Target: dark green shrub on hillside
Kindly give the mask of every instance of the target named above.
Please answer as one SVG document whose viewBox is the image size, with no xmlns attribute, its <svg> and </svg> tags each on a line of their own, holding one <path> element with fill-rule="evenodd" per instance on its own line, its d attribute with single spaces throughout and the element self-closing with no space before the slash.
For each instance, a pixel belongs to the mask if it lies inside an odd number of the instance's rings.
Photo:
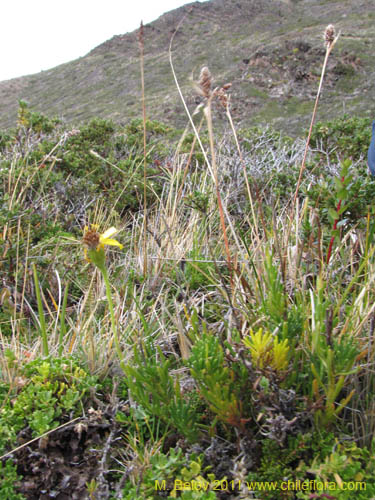
<svg viewBox="0 0 375 500">
<path fill-rule="evenodd" d="M 113 122 L 108 120 L 94 119 L 88 125 L 81 127 L 79 133 L 73 135 L 66 141 L 60 161 L 57 165 L 57 169 L 71 174 L 75 177 L 83 177 L 96 186 L 97 196 L 105 196 L 107 205 L 112 205 L 120 214 L 129 209 L 139 209 L 142 202 L 144 178 L 143 169 L 143 131 L 141 120 L 133 121 L 125 128 L 124 133 L 120 133 Z M 148 137 L 146 162 L 148 179 L 147 186 L 148 203 L 152 203 L 155 199 L 155 193 L 160 193 L 164 180 L 152 166 L 154 157 L 163 158 L 167 155 L 167 150 L 159 138 L 167 133 L 170 129 L 157 122 L 147 122 Z"/>
<path fill-rule="evenodd" d="M 103 162 L 89 151 L 93 150 L 100 155 L 105 157 L 109 154 L 112 147 L 112 141 L 115 131 L 115 126 L 112 121 L 100 119 L 92 119 L 87 125 L 82 126 L 77 134 L 72 135 L 65 143 L 63 150 L 62 160 L 59 164 L 59 169 L 61 169 L 67 174 L 69 173 L 75 176 L 84 176 L 95 171 L 100 169 Z"/>
<path fill-rule="evenodd" d="M 148 141 L 153 137 L 161 136 L 165 136 L 173 132 L 172 128 L 160 122 L 153 120 L 146 120 L 146 137 Z M 143 120 L 139 118 L 140 119 L 134 119 L 126 126 L 124 131 L 129 137 L 133 137 L 133 141 L 143 145 Z"/>
<path fill-rule="evenodd" d="M 46 116 L 39 112 L 33 111 L 29 108 L 29 104 L 25 101 L 21 100 L 19 101 L 18 118 L 18 122 L 17 124 L 18 128 L 23 128 L 31 132 L 34 132 L 40 135 L 42 134 L 49 134 L 55 129 L 57 125 L 61 123 L 60 119 L 54 118 L 50 118 Z"/>
<path fill-rule="evenodd" d="M 154 164 L 155 160 L 161 162 L 167 158 L 170 154 L 170 144 L 174 139 L 178 138 L 176 130 L 160 122 L 156 121 L 146 120 L 146 160 L 148 165 Z M 116 137 L 115 147 L 118 148 L 121 144 L 127 154 L 128 160 L 143 163 L 144 143 L 144 138 L 143 123 L 142 119 L 133 119 L 130 123 L 125 126 L 122 134 Z"/>
<path fill-rule="evenodd" d="M 1 130 L 0 133 L 0 150 L 2 153 L 11 142 L 12 138 L 12 136 L 6 132 Z"/>
<path fill-rule="evenodd" d="M 205 165 L 205 160 L 204 155 L 197 141 L 194 133 L 188 133 L 184 138 L 180 146 L 180 152 L 190 154 L 194 143 L 194 148 L 191 160 L 193 162 L 197 162 L 201 165 Z M 208 150 L 209 144 L 209 140 L 207 131 L 204 131 L 199 134 L 200 140 L 204 147 Z"/>
<path fill-rule="evenodd" d="M 331 160 L 336 161 L 338 156 L 340 160 L 346 157 L 351 158 L 354 162 L 362 156 L 366 155 L 371 136 L 371 122 L 370 118 L 350 117 L 348 114 L 330 121 L 326 122 L 319 122 L 314 125 L 310 143 L 311 148 L 318 148 L 328 153 Z M 364 163 L 364 169 L 366 169 L 365 161 Z M 324 161 L 325 155 L 322 158 Z"/>
<path fill-rule="evenodd" d="M 339 219 L 338 228 L 349 227 L 360 222 L 364 224 L 368 211 L 371 209 L 375 195 L 375 180 L 365 172 L 365 176 L 362 168 L 354 167 L 349 160 L 345 160 L 342 165 L 347 164 L 347 172 L 343 180 L 343 168 L 337 176 L 327 176 L 318 184 L 311 186 L 307 192 L 309 197 L 319 208 L 321 223 L 332 224 L 332 220 Z M 341 201 L 341 206 L 340 214 L 335 216 L 340 199 Z"/>
</svg>

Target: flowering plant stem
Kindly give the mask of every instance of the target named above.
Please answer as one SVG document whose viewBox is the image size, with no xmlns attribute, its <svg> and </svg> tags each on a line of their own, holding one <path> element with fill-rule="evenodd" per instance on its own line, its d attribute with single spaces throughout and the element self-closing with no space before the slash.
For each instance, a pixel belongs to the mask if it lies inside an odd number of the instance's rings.
<svg viewBox="0 0 375 500">
<path fill-rule="evenodd" d="M 59 344 L 59 348 L 58 352 L 60 357 L 62 356 L 63 348 L 63 340 L 66 333 L 65 317 L 67 302 L 68 297 L 69 283 L 67 283 L 64 293 L 63 302 L 60 320 L 60 325 Z"/>
<path fill-rule="evenodd" d="M 322 86 L 328 61 L 329 56 L 333 48 L 339 37 L 340 33 L 336 36 L 335 36 L 333 25 L 327 26 L 325 34 L 326 38 L 326 51 L 320 78 L 319 85 L 316 97 L 313 111 L 306 143 L 304 154 L 295 192 L 293 199 L 292 206 L 292 211 L 293 213 L 296 202 L 302 178 L 302 175 L 304 171 L 311 137 L 319 100 L 321 93 Z M 328 39 L 329 35 L 333 38 Z M 328 34 L 329 30 L 332 31 Z M 293 218 L 291 216 L 291 221 Z"/>
<path fill-rule="evenodd" d="M 228 271 L 229 269 L 231 283 L 233 288 L 233 278 L 232 273 L 233 269 L 226 228 L 225 221 L 223 206 L 221 197 L 220 192 L 217 168 L 214 144 L 212 121 L 211 105 L 214 94 L 212 94 L 208 100 L 207 104 L 204 110 L 204 113 L 207 121 L 208 131 L 212 161 L 212 167 L 215 186 L 221 226 L 223 233 L 224 243 L 227 261 Z"/>
<path fill-rule="evenodd" d="M 115 320 L 115 316 L 111 292 L 111 288 L 106 267 L 105 265 L 98 267 L 101 272 L 103 276 L 104 281 L 106 290 L 106 295 L 110 313 L 112 330 L 114 338 L 115 348 L 120 361 L 120 364 L 122 368 L 124 367 L 123 354 L 122 353 L 118 336 L 117 325 Z"/>
<path fill-rule="evenodd" d="M 109 281 L 106 263 L 104 247 L 107 245 L 112 246 L 116 246 L 121 249 L 124 247 L 117 241 L 111 237 L 118 232 L 113 226 L 102 234 L 97 232 L 97 226 L 92 224 L 90 228 L 86 226 L 83 241 L 85 248 L 85 256 L 87 260 L 95 265 L 99 269 L 103 276 L 106 290 L 106 295 L 110 312 L 112 330 L 116 351 L 120 361 L 120 366 L 124 371 L 124 362 L 119 340 L 111 292 L 111 286 Z"/>
<path fill-rule="evenodd" d="M 35 288 L 36 295 L 38 308 L 39 324 L 40 331 L 42 339 L 42 350 L 44 356 L 48 356 L 49 354 L 46 326 L 43 308 L 40 291 L 38 278 L 35 264 L 33 262 L 33 273 Z"/>
</svg>

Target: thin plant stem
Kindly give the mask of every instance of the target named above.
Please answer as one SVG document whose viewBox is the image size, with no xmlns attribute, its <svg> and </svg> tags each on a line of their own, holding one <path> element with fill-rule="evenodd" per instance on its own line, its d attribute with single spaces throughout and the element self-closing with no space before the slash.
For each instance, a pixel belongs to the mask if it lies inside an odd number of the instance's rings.
<svg viewBox="0 0 375 500">
<path fill-rule="evenodd" d="M 121 349 L 119 340 L 117 327 L 114 310 L 111 291 L 111 287 L 108 276 L 107 270 L 105 266 L 99 268 L 103 276 L 104 281 L 106 290 L 106 295 L 108 303 L 110 313 L 111 323 L 114 340 L 116 351 L 119 358 L 122 369 L 124 365 L 123 356 Z"/>
<path fill-rule="evenodd" d="M 42 351 L 44 356 L 48 356 L 49 354 L 46 326 L 43 307 L 42 302 L 37 273 L 35 263 L 32 264 L 33 269 L 33 273 L 37 302 L 38 310 L 39 324 L 42 341 Z"/>
<path fill-rule="evenodd" d="M 319 100 L 328 60 L 330 54 L 340 34 L 340 32 L 335 38 L 332 43 L 328 44 L 327 43 L 325 57 L 323 65 L 318 89 L 315 101 L 311 120 L 307 139 L 302 162 L 295 192 L 293 199 L 292 208 L 292 213 L 293 213 L 301 182 L 303 173 L 305 169 L 306 160 L 307 156 L 312 133 L 313 126 L 315 121 L 316 114 Z M 293 217 L 290 218 L 293 219 Z"/>
<path fill-rule="evenodd" d="M 327 264 L 329 264 L 330 259 L 332 251 L 332 250 L 335 237 L 334 234 L 331 238 L 327 254 L 326 263 Z M 338 218 L 337 217 L 334 221 L 333 228 L 333 232 L 336 231 L 337 227 L 337 225 L 340 219 Z M 340 198 L 336 208 L 337 213 L 339 213 L 341 207 L 342 201 Z M 344 182 L 344 177 L 342 177 L 340 182 Z"/>
<path fill-rule="evenodd" d="M 67 283 L 66 288 L 65 286 L 63 301 L 60 320 L 60 327 L 59 344 L 59 348 L 58 352 L 60 357 L 62 355 L 63 347 L 63 339 L 66 333 L 65 316 L 68 295 L 69 283 Z"/>
<path fill-rule="evenodd" d="M 142 105 L 143 127 L 143 196 L 144 221 L 143 234 L 143 273 L 146 278 L 147 275 L 147 207 L 147 188 L 146 184 L 147 176 L 146 147 L 146 116 L 145 99 L 144 76 L 144 31 L 143 22 L 141 22 L 138 40 L 139 40 L 140 56 L 141 79 L 142 97 Z"/>
<path fill-rule="evenodd" d="M 248 177 L 246 171 L 246 167 L 241 149 L 239 143 L 237 135 L 232 118 L 229 108 L 229 102 L 226 107 L 226 115 L 230 124 L 233 135 L 243 171 L 246 187 L 251 208 L 255 231 L 259 245 L 260 243 L 260 239 L 257 220 L 255 214 L 254 210 L 254 206 L 249 183 Z M 259 189 L 257 183 L 253 178 L 253 182 L 255 186 L 257 202 L 258 202 L 260 214 L 266 242 L 268 238 L 267 234 L 265 220 L 261 200 L 259 194 Z"/>
<path fill-rule="evenodd" d="M 232 265 L 230 252 L 226 228 L 223 207 L 219 187 L 217 168 L 216 159 L 213 136 L 212 119 L 211 107 L 212 97 L 208 101 L 205 110 L 205 114 L 207 122 L 209 137 L 211 153 L 211 163 L 213 172 L 217 198 L 220 220 L 223 233 L 224 242 L 227 261 L 229 272 L 232 273 Z"/>
<path fill-rule="evenodd" d="M 291 232 L 297 199 L 300 186 L 302 180 L 302 176 L 306 166 L 306 161 L 314 123 L 320 96 L 325 73 L 329 56 L 340 35 L 340 31 L 334 38 L 334 27 L 330 25 L 325 29 L 326 51 L 321 73 L 319 85 L 315 101 L 311 120 L 307 139 L 298 179 L 296 189 L 292 201 L 290 221 L 287 230 L 287 236 L 286 241 L 289 241 L 289 237 Z M 286 264 L 286 258 L 285 254 L 282 258 L 282 265 L 285 270 Z"/>
</svg>

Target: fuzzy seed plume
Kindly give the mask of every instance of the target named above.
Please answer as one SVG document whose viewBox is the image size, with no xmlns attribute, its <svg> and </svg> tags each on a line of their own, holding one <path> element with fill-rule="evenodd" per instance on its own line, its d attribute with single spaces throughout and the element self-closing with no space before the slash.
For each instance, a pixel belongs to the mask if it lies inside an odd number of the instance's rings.
<svg viewBox="0 0 375 500">
<path fill-rule="evenodd" d="M 335 29 L 334 25 L 330 24 L 326 27 L 324 34 L 325 43 L 326 47 L 330 47 L 331 46 L 335 39 Z"/>
<path fill-rule="evenodd" d="M 215 96 L 221 105 L 225 108 L 228 106 L 229 98 L 228 93 L 227 95 L 227 90 L 229 90 L 232 85 L 231 83 L 227 83 L 220 88 L 216 90 L 215 91 Z"/>
<path fill-rule="evenodd" d="M 211 90 L 213 79 L 211 73 L 208 68 L 209 67 L 203 67 L 201 70 L 198 83 L 199 90 L 202 95 L 207 98 L 209 98 L 211 94 L 212 90 Z"/>
</svg>

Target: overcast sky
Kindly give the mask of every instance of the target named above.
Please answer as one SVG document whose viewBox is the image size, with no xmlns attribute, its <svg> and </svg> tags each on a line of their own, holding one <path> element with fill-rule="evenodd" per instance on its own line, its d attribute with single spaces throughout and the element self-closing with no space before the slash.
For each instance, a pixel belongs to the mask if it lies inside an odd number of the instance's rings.
<svg viewBox="0 0 375 500">
<path fill-rule="evenodd" d="M 138 28 L 142 19 L 145 24 L 156 19 L 164 13 L 194 0 L 5 0 L 1 1 L 0 45 L 1 49 L 0 72 L 0 81 L 46 70 L 85 55 L 92 49 L 113 36 L 130 32 Z"/>
</svg>

